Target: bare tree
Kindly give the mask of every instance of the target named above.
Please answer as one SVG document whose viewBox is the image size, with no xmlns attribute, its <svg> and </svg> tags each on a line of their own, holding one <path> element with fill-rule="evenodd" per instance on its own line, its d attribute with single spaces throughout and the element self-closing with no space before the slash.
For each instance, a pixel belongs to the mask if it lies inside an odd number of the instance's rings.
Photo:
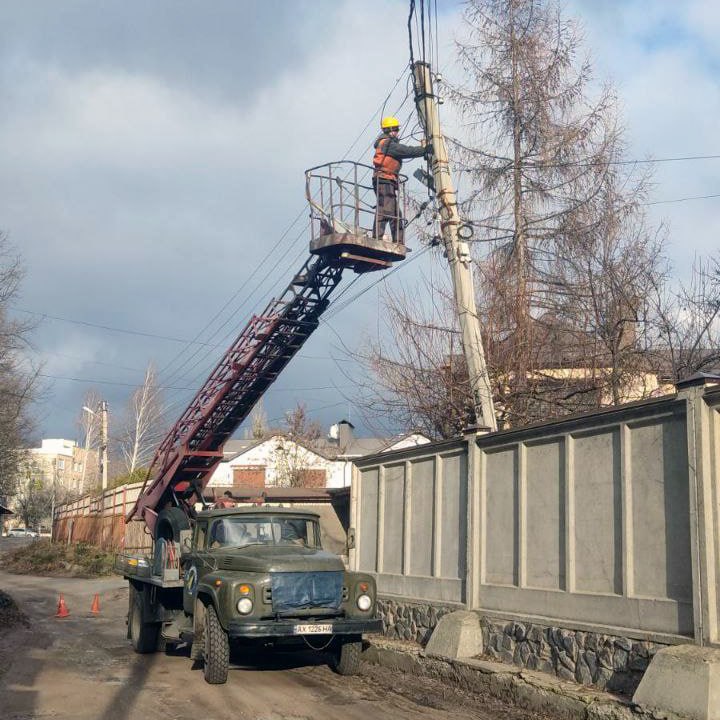
<svg viewBox="0 0 720 720">
<path fill-rule="evenodd" d="M 291 411 L 285 413 L 285 428 L 283 433 L 277 437 L 273 453 L 278 479 L 280 484 L 292 487 L 306 487 L 316 485 L 317 479 L 311 468 L 317 444 L 322 435 L 322 429 L 319 423 L 310 419 L 304 405 L 300 403 Z"/>
<path fill-rule="evenodd" d="M 8 305 L 17 295 L 24 273 L 23 263 L 4 233 L 0 232 L 0 497 L 9 497 L 15 494 L 17 480 L 23 458 L 21 448 L 27 441 L 33 426 L 29 413 L 31 404 L 38 397 L 38 368 L 33 366 L 25 359 L 23 351 L 29 347 L 29 335 L 34 323 L 21 321 L 8 316 Z"/>
<path fill-rule="evenodd" d="M 257 440 L 262 439 L 267 436 L 269 429 L 267 415 L 264 409 L 263 403 L 261 398 L 255 406 L 250 416 L 251 426 L 251 437 Z"/>
<path fill-rule="evenodd" d="M 16 512 L 21 516 L 26 528 L 37 528 L 43 520 L 50 517 L 53 504 L 53 496 L 56 491 L 55 485 L 47 482 L 42 469 L 34 462 L 30 453 L 26 452 L 21 456 L 15 491 L 13 500 Z"/>
<path fill-rule="evenodd" d="M 425 280 L 421 286 L 411 291 L 406 289 L 386 290 L 382 296 L 383 310 L 381 316 L 382 330 L 378 339 L 366 336 L 353 354 L 369 372 L 365 378 L 353 376 L 353 382 L 358 386 L 366 414 L 387 427 L 411 428 L 432 437 L 445 438 L 457 435 L 473 416 L 473 408 L 461 338 L 452 303 L 452 296 L 447 290 Z M 435 298 L 435 307 L 425 309 L 422 296 Z"/>
<path fill-rule="evenodd" d="M 164 405 L 162 391 L 158 386 L 154 367 L 151 363 L 147 368 L 142 386 L 131 395 L 121 427 L 121 431 L 117 440 L 126 473 L 130 476 L 138 469 L 146 466 L 151 460 L 157 445 L 164 437 L 165 429 L 162 419 L 164 415 Z"/>
<path fill-rule="evenodd" d="M 609 85 L 593 86 L 590 62 L 580 57 L 582 36 L 575 21 L 564 19 L 555 0 L 468 0 L 465 13 L 465 34 L 457 46 L 464 80 L 447 91 L 461 115 L 461 135 L 453 140 L 455 165 L 466 188 L 461 211 L 472 220 L 480 279 L 478 305 L 499 424 L 508 427 L 622 400 L 634 392 L 644 394 L 636 379 L 648 370 L 648 292 L 666 271 L 659 234 L 647 230 L 642 209 L 649 177 L 625 166 L 622 133 L 616 119 L 617 101 Z M 398 424 L 415 426 L 434 436 L 448 437 L 462 427 L 468 401 L 461 361 L 455 361 L 461 346 L 451 341 L 454 326 L 447 318 L 439 328 L 416 310 L 422 304 L 391 296 L 386 305 L 393 342 L 400 346 L 391 353 L 376 345 L 361 355 L 383 389 L 392 388 L 386 398 L 374 396 L 374 406 L 394 415 Z"/>
<path fill-rule="evenodd" d="M 696 258 L 689 283 L 673 291 L 661 283 L 656 285 L 651 296 L 655 321 L 657 365 L 665 371 L 668 381 L 675 382 L 682 380 L 698 372 L 717 371 L 720 367 L 720 261 L 717 257 L 709 258 Z"/>
<path fill-rule="evenodd" d="M 514 406 L 508 409 L 513 423 L 532 420 L 533 377 L 538 368 L 532 361 L 540 357 L 535 344 L 546 339 L 535 320 L 546 311 L 547 299 L 558 288 L 554 275 L 575 241 L 586 251 L 589 239 L 610 226 L 622 224 L 628 212 L 636 211 L 646 189 L 647 177 L 622 171 L 622 134 L 616 120 L 616 98 L 608 84 L 593 92 L 591 63 L 580 57 L 582 37 L 576 21 L 563 18 L 558 4 L 551 0 L 470 0 L 465 15 L 467 35 L 458 47 L 461 64 L 466 72 L 467 83 L 452 90 L 452 97 L 464 118 L 468 139 L 456 142 L 459 167 L 473 185 L 464 206 L 467 212 L 479 218 L 475 223 L 478 238 L 500 249 L 494 260 L 504 259 L 495 288 L 496 325 L 502 321 L 501 335 L 510 337 L 503 370 L 513 385 Z"/>
</svg>

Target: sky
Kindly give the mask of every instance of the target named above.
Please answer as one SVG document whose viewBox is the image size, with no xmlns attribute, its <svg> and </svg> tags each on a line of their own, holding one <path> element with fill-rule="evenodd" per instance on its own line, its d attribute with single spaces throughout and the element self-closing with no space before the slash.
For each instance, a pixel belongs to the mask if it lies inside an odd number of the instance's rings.
<svg viewBox="0 0 720 720">
<path fill-rule="evenodd" d="M 27 0 L 0 4 L 0 226 L 23 257 L 27 273 L 11 313 L 37 321 L 27 359 L 42 373 L 42 401 L 35 406 L 36 437 L 79 438 L 78 418 L 86 391 L 92 389 L 109 402 L 111 430 L 151 361 L 160 372 L 171 419 L 175 419 L 246 321 L 287 285 L 307 257 L 304 169 L 343 157 L 368 162 L 381 110 L 394 111 L 406 92 L 401 77 L 408 63 L 407 0 L 243 0 L 157 0 L 147 4 L 114 0 Z M 685 199 L 720 193 L 719 159 L 665 161 L 670 158 L 720 154 L 717 139 L 720 8 L 710 1 L 570 0 L 565 9 L 580 20 L 598 79 L 610 78 L 619 93 L 630 159 L 658 159 L 648 211 L 651 221 L 668 225 L 668 253 L 678 277 L 687 277 L 696 254 L 715 252 L 720 198 Z M 445 273 L 443 258 L 427 253 L 385 278 L 360 277 L 345 296 L 266 395 L 263 408 L 272 422 L 300 402 L 324 426 L 348 417 L 363 435 L 371 430 L 354 403 L 356 369 L 345 353 L 377 331 L 380 288 L 411 284 L 418 274 Z M 452 66 L 452 39 L 459 29 L 461 4 L 439 0 L 439 65 Z"/>
</svg>

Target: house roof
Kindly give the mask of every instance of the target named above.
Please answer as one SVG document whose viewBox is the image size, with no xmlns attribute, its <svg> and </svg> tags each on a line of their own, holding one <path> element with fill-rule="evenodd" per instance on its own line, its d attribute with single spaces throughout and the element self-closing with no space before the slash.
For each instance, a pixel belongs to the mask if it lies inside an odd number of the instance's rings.
<svg viewBox="0 0 720 720">
<path fill-rule="evenodd" d="M 304 502 L 323 503 L 331 501 L 332 493 L 326 488 L 284 487 L 263 487 L 223 486 L 221 487 L 209 487 L 204 490 L 205 501 L 212 502 L 223 497 L 225 491 L 230 491 L 233 500 L 237 502 L 254 502 L 260 500 L 267 502 Z"/>
<path fill-rule="evenodd" d="M 0 505 L 0 515 L 9 514 L 14 514 L 13 511 L 6 507 L 2 505 Z"/>
<path fill-rule="evenodd" d="M 410 432 L 390 438 L 352 438 L 347 446 L 341 450 L 336 441 L 325 438 L 306 444 L 299 441 L 298 444 L 328 460 L 356 458 L 381 452 L 412 436 L 419 435 L 423 437 L 420 433 Z M 228 440 L 225 444 L 223 452 L 223 462 L 229 462 L 254 448 L 276 437 L 285 437 L 280 432 L 262 439 Z"/>
</svg>

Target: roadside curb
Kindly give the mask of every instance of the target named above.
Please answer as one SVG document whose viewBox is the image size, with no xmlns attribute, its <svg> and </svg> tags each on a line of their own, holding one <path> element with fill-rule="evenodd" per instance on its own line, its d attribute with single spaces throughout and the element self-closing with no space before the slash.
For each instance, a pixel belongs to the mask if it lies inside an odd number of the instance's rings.
<svg viewBox="0 0 720 720">
<path fill-rule="evenodd" d="M 562 680 L 547 674 L 482 659 L 452 660 L 428 656 L 420 646 L 409 642 L 401 642 L 373 636 L 363 654 L 365 661 L 390 669 L 442 680 L 469 692 L 481 692 L 500 700 L 533 711 L 543 713 L 562 720 L 683 720 L 675 713 L 643 710 L 627 699 L 589 687 Z"/>
</svg>

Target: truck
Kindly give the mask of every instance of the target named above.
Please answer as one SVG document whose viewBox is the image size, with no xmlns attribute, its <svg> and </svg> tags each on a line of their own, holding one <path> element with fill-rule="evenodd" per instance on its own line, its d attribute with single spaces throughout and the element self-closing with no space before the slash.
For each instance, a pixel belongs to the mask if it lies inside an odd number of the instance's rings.
<svg viewBox="0 0 720 720">
<path fill-rule="evenodd" d="M 126 520 L 144 522 L 153 540 L 149 554 L 120 554 L 115 567 L 129 582 L 128 636 L 137 652 L 152 652 L 166 643 L 190 643 L 190 657 L 203 664 L 206 682 L 217 684 L 227 680 L 230 642 L 309 647 L 330 653 L 332 666 L 341 674 L 352 674 L 359 668 L 362 634 L 381 630 L 376 611 L 376 588 L 373 576 L 346 570 L 340 558 L 324 551 L 317 514 L 277 508 L 207 509 L 202 493 L 222 457 L 222 448 L 267 389 L 313 333 L 346 269 L 361 274 L 385 269 L 406 257 L 407 247 L 376 236 L 379 225 L 373 200 L 372 168 L 348 160 L 314 167 L 306 172 L 306 196 L 310 210 L 310 255 L 281 296 L 248 323 L 157 449 L 140 495 Z M 497 429 L 473 288 L 471 258 L 467 242 L 473 231 L 459 214 L 430 66 L 420 61 L 412 63 L 413 88 L 420 126 L 431 149 L 426 184 L 438 203 L 440 230 L 450 269 L 478 431 Z M 399 177 L 395 218 L 389 218 L 391 227 L 402 224 L 406 176 Z"/>
<path fill-rule="evenodd" d="M 253 505 L 232 508 L 208 507 L 203 492 L 223 455 L 222 448 L 265 392 L 316 329 L 345 270 L 361 274 L 383 269 L 404 258 L 408 248 L 371 235 L 375 220 L 370 177 L 372 168 L 348 161 L 319 166 L 306 172 L 306 192 L 311 214 L 310 256 L 278 299 L 272 300 L 261 315 L 252 317 L 158 447 L 138 499 L 125 520 L 144 523 L 153 543 L 149 551 L 123 552 L 116 555 L 115 570 L 129 582 L 127 636 L 137 653 L 151 653 L 170 645 L 188 644 L 192 661 L 202 664 L 206 682 L 219 685 L 227 681 L 231 646 L 305 648 L 326 653 L 331 667 L 344 676 L 358 671 L 363 634 L 381 631 L 374 577 L 347 570 L 341 558 L 323 549 L 319 515 L 308 510 Z M 403 178 L 399 190 L 402 208 Z"/>
</svg>

